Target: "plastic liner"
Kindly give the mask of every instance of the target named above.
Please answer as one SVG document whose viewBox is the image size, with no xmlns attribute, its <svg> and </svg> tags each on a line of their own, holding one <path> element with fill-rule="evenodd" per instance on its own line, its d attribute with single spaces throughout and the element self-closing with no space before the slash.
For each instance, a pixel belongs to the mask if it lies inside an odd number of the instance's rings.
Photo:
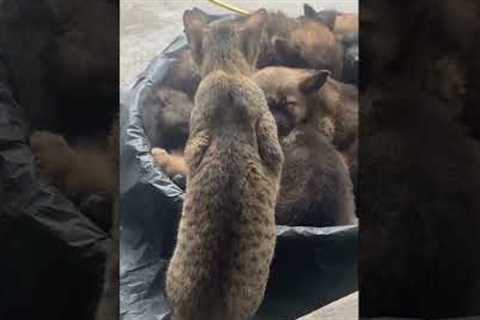
<svg viewBox="0 0 480 320">
<path fill-rule="evenodd" d="M 55 188 L 46 184 L 37 176 L 33 156 L 28 144 L 28 121 L 21 106 L 17 104 L 5 79 L 0 79 L 0 251 L 2 255 L 0 262 L 0 319 L 5 320 L 42 319 L 59 320 L 68 319 L 83 320 L 92 319 L 100 295 L 104 277 L 104 265 L 111 243 L 107 235 L 81 212 Z"/>
<path fill-rule="evenodd" d="M 174 61 L 176 53 L 187 48 L 185 36 L 179 36 L 158 56 L 154 59 L 128 90 L 121 92 L 121 165 L 120 188 L 121 192 L 120 281 L 120 312 L 122 320 L 162 320 L 169 319 L 170 309 L 167 302 L 164 290 L 165 272 L 174 247 L 177 226 L 184 196 L 184 191 L 163 172 L 154 165 L 150 152 L 150 145 L 143 128 L 140 112 L 144 100 L 151 90 L 160 86 L 170 64 Z M 254 319 L 270 319 L 280 320 L 295 319 L 357 290 L 357 244 L 358 230 L 357 226 L 347 226 L 323 228 L 278 226 L 278 235 L 277 246 L 265 299 L 260 309 Z"/>
</svg>

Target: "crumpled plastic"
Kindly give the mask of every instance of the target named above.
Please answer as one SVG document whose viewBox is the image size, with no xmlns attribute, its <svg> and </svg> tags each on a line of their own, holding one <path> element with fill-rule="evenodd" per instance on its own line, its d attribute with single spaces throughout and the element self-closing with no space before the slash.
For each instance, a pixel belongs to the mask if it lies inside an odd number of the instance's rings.
<svg viewBox="0 0 480 320">
<path fill-rule="evenodd" d="M 188 46 L 185 37 L 181 34 L 161 54 L 154 59 L 146 69 L 121 96 L 121 124 L 120 191 L 121 195 L 120 278 L 120 314 L 122 320 L 169 320 L 170 310 L 164 291 L 165 272 L 174 248 L 177 226 L 184 197 L 184 191 L 177 185 L 160 169 L 154 165 L 150 152 L 150 145 L 143 128 L 140 112 L 145 97 L 151 89 L 159 86 L 176 54 Z M 277 246 L 265 298 L 254 319 L 288 320 L 297 318 L 357 290 L 357 264 L 358 226 L 344 226 L 324 228 L 277 226 Z"/>
</svg>

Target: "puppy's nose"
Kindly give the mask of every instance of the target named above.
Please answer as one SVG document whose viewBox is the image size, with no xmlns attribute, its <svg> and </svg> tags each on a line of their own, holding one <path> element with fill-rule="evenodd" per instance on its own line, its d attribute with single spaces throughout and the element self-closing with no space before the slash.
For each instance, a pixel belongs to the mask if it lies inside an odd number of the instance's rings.
<svg viewBox="0 0 480 320">
<path fill-rule="evenodd" d="M 276 100 L 277 99 L 275 99 L 271 97 L 267 97 L 267 103 L 270 108 L 278 108 L 278 104 Z"/>
</svg>

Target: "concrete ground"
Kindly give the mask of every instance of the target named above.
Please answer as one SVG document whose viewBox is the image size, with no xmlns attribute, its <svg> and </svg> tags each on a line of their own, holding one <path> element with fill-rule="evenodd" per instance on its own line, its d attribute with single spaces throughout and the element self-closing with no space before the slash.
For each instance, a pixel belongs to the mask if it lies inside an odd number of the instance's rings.
<svg viewBox="0 0 480 320">
<path fill-rule="evenodd" d="M 358 292 L 355 292 L 324 307 L 310 314 L 300 318 L 297 320 L 353 320 L 358 319 Z"/>
</svg>

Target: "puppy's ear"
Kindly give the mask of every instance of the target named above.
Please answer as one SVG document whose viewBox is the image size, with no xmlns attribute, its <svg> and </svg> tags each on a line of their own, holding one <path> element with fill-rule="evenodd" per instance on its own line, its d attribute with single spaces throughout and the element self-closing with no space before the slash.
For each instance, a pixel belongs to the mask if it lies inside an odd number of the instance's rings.
<svg viewBox="0 0 480 320">
<path fill-rule="evenodd" d="M 260 44 L 262 40 L 263 31 L 265 27 L 267 20 L 268 15 L 266 9 L 260 9 L 248 16 L 243 23 L 239 26 L 238 30 L 240 34 L 245 56 L 249 64 L 254 65 L 256 61 L 260 48 Z"/>
<path fill-rule="evenodd" d="M 320 22 L 326 26 L 331 30 L 333 31 L 334 30 L 337 16 L 337 12 L 334 10 L 323 10 L 325 11 L 321 11 L 316 14 L 316 20 Z"/>
<path fill-rule="evenodd" d="M 208 29 L 207 25 L 208 23 L 208 15 L 197 7 L 192 10 L 185 10 L 183 17 L 184 27 L 188 42 L 191 49 L 194 61 L 199 65 L 202 60 L 203 54 L 202 45 L 205 34 Z"/>
<path fill-rule="evenodd" d="M 331 74 L 331 72 L 327 70 L 319 70 L 314 73 L 308 76 L 299 83 L 299 90 L 303 93 L 307 95 L 312 94 L 318 92 L 319 89 L 323 87 L 323 86 L 327 81 L 328 78 Z"/>
<path fill-rule="evenodd" d="M 303 7 L 304 12 L 304 16 L 307 18 L 311 19 L 315 19 L 316 17 L 316 12 L 314 8 L 309 5 L 305 3 Z"/>
</svg>

